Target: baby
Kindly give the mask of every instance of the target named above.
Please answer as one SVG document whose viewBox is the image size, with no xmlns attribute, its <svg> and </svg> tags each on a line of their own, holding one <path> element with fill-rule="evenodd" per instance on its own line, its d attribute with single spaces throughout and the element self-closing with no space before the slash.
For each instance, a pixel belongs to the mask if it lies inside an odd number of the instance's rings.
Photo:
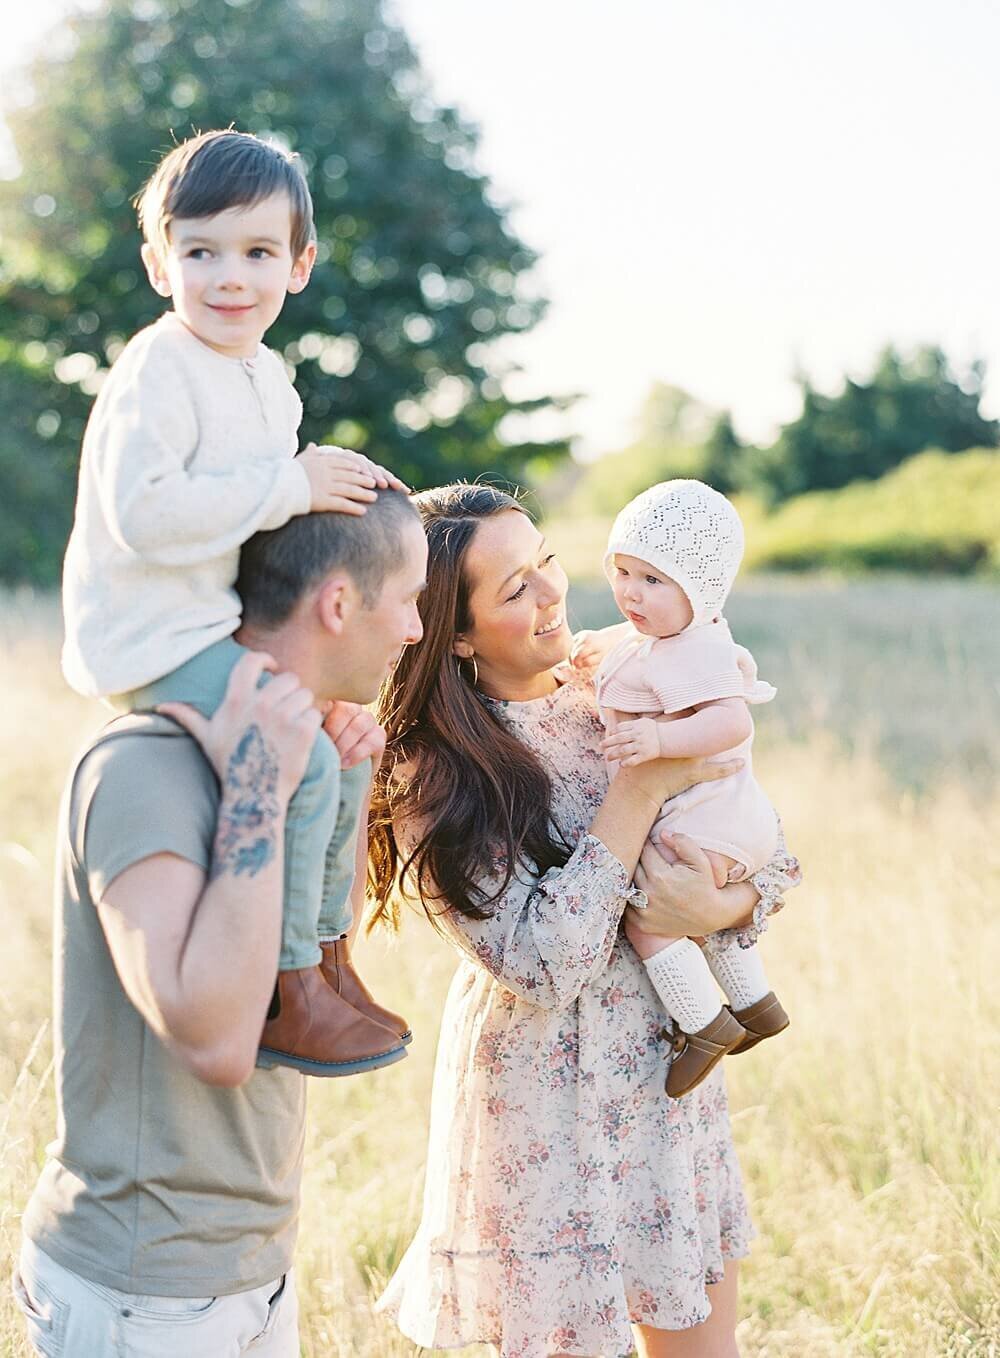
<svg viewBox="0 0 1000 1358">
<path fill-rule="evenodd" d="M 148 710 L 168 702 L 187 702 L 208 715 L 221 703 L 233 667 L 245 651 L 232 638 L 240 623 L 240 601 L 235 591 L 241 546 L 257 531 L 278 529 L 293 516 L 322 510 L 362 514 L 380 486 L 405 489 L 397 479 L 358 453 L 310 446 L 296 456 L 302 407 L 280 358 L 261 343 L 289 294 L 306 288 L 316 254 L 310 194 L 295 158 L 251 135 L 231 131 L 205 133 L 176 146 L 161 162 L 139 198 L 143 259 L 152 287 L 174 307 L 132 338 L 118 357 L 95 403 L 84 438 L 76 516 L 64 564 L 65 676 L 77 692 L 107 699 L 120 711 Z M 355 833 L 369 765 L 342 772 L 333 741 L 321 730 L 286 819 L 283 930 L 278 985 L 262 1038 L 260 1064 L 286 1064 L 315 1075 L 348 1075 L 400 1060 L 410 1036 L 406 1021 L 375 1003 L 350 965 L 348 950 Z"/>
<path fill-rule="evenodd" d="M 598 634 L 580 632 L 574 642 L 573 663 L 583 671 L 599 662 L 595 681 L 598 706 L 608 734 L 602 744 L 612 769 L 661 757 L 709 756 L 719 760 L 742 759 L 742 770 L 724 780 L 701 784 L 666 803 L 650 835 L 669 862 L 677 857 L 660 839 L 661 831 L 686 834 L 706 852 L 718 886 L 745 879 L 763 867 L 773 855 L 779 835 L 776 814 L 751 772 L 753 725 L 747 705 L 771 701 L 775 688 L 760 680 L 751 653 L 734 642 L 722 611 L 744 552 L 742 524 L 730 501 L 710 487 L 695 480 L 672 480 L 652 487 L 623 508 L 612 527 L 605 562 L 617 605 L 628 621 Z M 697 1086 L 725 1054 L 744 1051 L 787 1027 L 788 1017 L 768 985 L 757 949 L 741 947 L 731 933 L 711 936 L 699 947 L 691 940 L 660 937 L 625 927 L 680 1035 L 665 1087 L 676 1098 Z M 715 981 L 723 988 L 731 1006 L 722 1006 Z"/>
</svg>

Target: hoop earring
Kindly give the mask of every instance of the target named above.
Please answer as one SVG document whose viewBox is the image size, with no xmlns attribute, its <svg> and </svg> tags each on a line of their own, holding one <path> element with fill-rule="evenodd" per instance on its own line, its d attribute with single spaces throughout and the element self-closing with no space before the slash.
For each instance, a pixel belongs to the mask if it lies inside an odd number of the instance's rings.
<svg viewBox="0 0 1000 1358">
<path fill-rule="evenodd" d="M 473 679 L 471 685 L 472 688 L 476 688 L 478 684 L 478 666 L 474 655 L 469 657 L 457 657 L 457 666 L 460 677 L 465 678 L 462 668 L 463 664 L 467 660 L 472 663 L 473 671 Z"/>
</svg>

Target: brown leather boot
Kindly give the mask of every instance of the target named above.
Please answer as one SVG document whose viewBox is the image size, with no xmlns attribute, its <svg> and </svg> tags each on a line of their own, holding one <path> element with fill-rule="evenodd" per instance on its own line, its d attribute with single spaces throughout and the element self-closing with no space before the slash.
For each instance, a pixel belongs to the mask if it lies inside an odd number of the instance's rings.
<svg viewBox="0 0 1000 1358">
<path fill-rule="evenodd" d="M 723 1056 L 737 1047 L 747 1035 L 746 1031 L 728 1009 L 723 1007 L 721 1013 L 697 1033 L 688 1034 L 677 1028 L 673 1038 L 673 1055 L 665 1086 L 667 1092 L 671 1097 L 678 1098 L 688 1093 L 702 1082 Z"/>
<path fill-rule="evenodd" d="M 319 965 L 327 983 L 355 1008 L 370 1018 L 394 1032 L 402 1043 L 407 1044 L 412 1040 L 411 1028 L 404 1018 L 376 1002 L 351 962 L 349 939 L 321 943 L 322 959 Z"/>
<path fill-rule="evenodd" d="M 780 1002 L 772 991 L 753 1005 L 741 1010 L 732 1011 L 735 1018 L 747 1031 L 747 1035 L 739 1045 L 732 1049 L 731 1054 L 741 1054 L 749 1050 L 760 1042 L 781 1032 L 788 1027 L 790 1021 Z"/>
<path fill-rule="evenodd" d="M 279 972 L 274 1000 L 262 1033 L 257 1065 L 267 1067 L 285 1065 L 315 1076 L 345 1076 L 377 1069 L 404 1058 L 407 1053 L 394 1032 L 357 1010 L 327 984 L 317 964 L 308 968 Z"/>
</svg>

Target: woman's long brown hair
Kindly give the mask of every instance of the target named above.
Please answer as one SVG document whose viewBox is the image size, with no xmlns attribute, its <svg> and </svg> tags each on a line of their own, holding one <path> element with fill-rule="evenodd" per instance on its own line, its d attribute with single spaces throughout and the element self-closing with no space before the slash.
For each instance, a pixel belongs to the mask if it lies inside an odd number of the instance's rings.
<svg viewBox="0 0 1000 1358">
<path fill-rule="evenodd" d="M 468 662 L 460 664 L 452 649 L 455 637 L 471 626 L 466 555 L 480 522 L 499 513 L 525 511 L 513 497 L 489 485 L 459 483 L 420 493 L 413 500 L 422 517 L 429 544 L 427 583 L 420 606 L 424 630 L 422 643 L 407 648 L 380 693 L 376 716 L 387 732 L 386 753 L 374 783 L 369 828 L 369 880 L 376 901 L 369 928 L 379 921 L 397 929 L 402 881 L 409 876 L 430 919 L 451 908 L 475 919 L 486 919 L 520 864 L 530 862 L 541 872 L 566 862 L 570 851 L 551 819 L 551 779 L 537 757 L 504 726 L 471 683 Z M 408 853 L 401 849 L 396 826 L 419 826 L 419 839 Z M 491 873 L 494 890 L 487 892 L 481 882 Z"/>
</svg>

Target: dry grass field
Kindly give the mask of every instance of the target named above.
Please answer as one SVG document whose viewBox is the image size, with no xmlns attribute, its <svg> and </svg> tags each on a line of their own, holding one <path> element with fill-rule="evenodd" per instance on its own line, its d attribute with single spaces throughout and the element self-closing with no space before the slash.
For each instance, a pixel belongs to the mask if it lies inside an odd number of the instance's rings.
<svg viewBox="0 0 1000 1358">
<path fill-rule="evenodd" d="M 998 1065 L 1000 903 L 1000 592 L 986 586 L 898 581 L 749 583 L 732 603 L 732 624 L 782 692 L 759 726 L 757 768 L 785 818 L 789 842 L 805 863 L 808 879 L 765 939 L 768 969 L 794 1020 L 786 1036 L 730 1069 L 734 1126 L 759 1234 L 744 1276 L 740 1338 L 744 1358 L 963 1358 L 1000 1356 Z M 410 1015 L 417 1035 L 408 1060 L 366 1079 L 313 1083 L 298 1272 L 303 1309 L 303 1353 L 310 1358 L 402 1358 L 415 1348 L 371 1314 L 370 1303 L 405 1248 L 418 1216 L 428 1100 L 437 1022 L 453 962 L 429 929 L 414 918 L 397 943 L 366 943 L 362 962 L 386 998 Z M 65 691 L 56 665 L 56 613 L 50 600 L 6 599 L 0 611 L 0 1134 L 0 1273 L 7 1274 L 23 1208 L 54 1125 L 49 1058 L 49 906 L 54 816 L 63 776 L 75 747 L 100 718 L 96 709 Z M 13 1303 L 0 1294 L 0 1355 L 27 1355 Z M 595 587 L 575 597 L 579 622 L 601 621 L 608 600 Z"/>
</svg>

